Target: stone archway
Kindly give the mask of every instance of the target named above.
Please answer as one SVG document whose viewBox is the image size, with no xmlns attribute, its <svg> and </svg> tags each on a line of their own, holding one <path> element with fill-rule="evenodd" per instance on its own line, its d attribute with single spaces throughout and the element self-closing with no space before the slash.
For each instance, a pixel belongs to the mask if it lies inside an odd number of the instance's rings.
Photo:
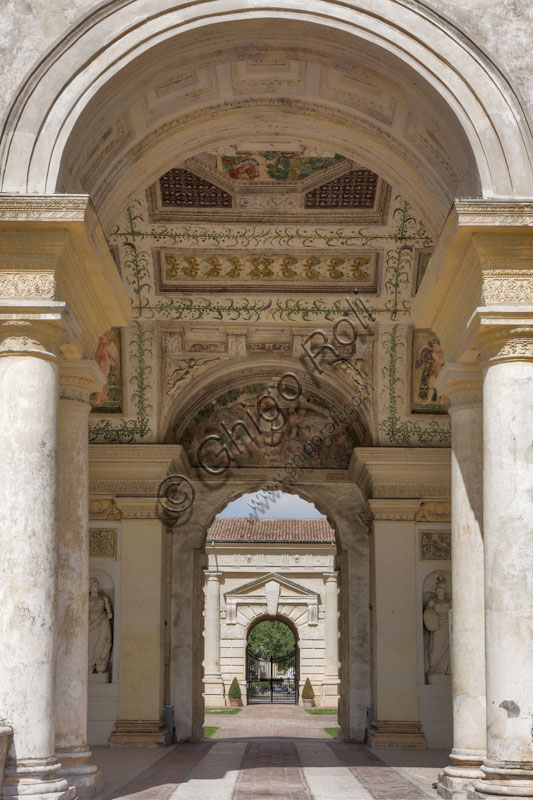
<svg viewBox="0 0 533 800">
<path fill-rule="evenodd" d="M 312 502 L 326 515 L 336 534 L 337 553 L 336 565 L 339 575 L 339 723 L 344 740 L 363 741 L 367 727 L 367 709 L 370 704 L 371 641 L 370 600 L 370 553 L 368 529 L 361 519 L 366 513 L 366 503 L 358 486 L 348 478 L 342 482 L 328 483 L 324 476 L 316 475 L 307 482 L 295 484 L 291 491 Z M 193 512 L 182 525 L 175 525 L 172 538 L 172 573 L 170 687 L 170 700 L 175 709 L 176 737 L 184 740 L 200 738 L 203 719 L 203 702 L 202 663 L 204 659 L 203 639 L 200 634 L 203 628 L 203 604 L 204 570 L 207 566 L 205 546 L 208 531 L 217 513 L 236 497 L 264 486 L 270 470 L 266 470 L 265 480 L 252 483 L 236 475 L 225 481 L 194 481 L 196 500 Z M 184 597 L 193 598 L 189 603 L 192 613 L 183 614 Z M 220 586 L 216 574 L 213 579 L 213 593 L 220 597 Z"/>
</svg>

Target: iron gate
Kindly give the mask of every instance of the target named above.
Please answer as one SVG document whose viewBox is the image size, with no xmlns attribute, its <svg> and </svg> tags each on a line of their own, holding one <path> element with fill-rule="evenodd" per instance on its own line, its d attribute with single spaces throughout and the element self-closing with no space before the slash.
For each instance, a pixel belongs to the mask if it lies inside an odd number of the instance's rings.
<svg viewBox="0 0 533 800">
<path fill-rule="evenodd" d="M 261 659 L 248 649 L 247 654 L 247 704 L 266 703 L 277 703 L 296 704 L 298 700 L 298 684 L 296 650 L 281 659 Z"/>
</svg>

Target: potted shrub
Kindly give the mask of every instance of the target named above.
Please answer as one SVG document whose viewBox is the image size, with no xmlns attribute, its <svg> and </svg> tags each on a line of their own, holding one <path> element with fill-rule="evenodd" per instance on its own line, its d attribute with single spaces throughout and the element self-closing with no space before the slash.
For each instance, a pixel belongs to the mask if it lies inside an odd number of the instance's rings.
<svg viewBox="0 0 533 800">
<path fill-rule="evenodd" d="M 236 677 L 234 677 L 229 690 L 228 695 L 229 699 L 230 707 L 238 707 L 242 705 L 241 696 L 241 692 L 240 687 L 238 681 Z"/>
<path fill-rule="evenodd" d="M 304 687 L 302 692 L 302 696 L 304 708 L 312 708 L 314 705 L 314 699 L 315 695 L 309 677 L 305 681 Z"/>
</svg>

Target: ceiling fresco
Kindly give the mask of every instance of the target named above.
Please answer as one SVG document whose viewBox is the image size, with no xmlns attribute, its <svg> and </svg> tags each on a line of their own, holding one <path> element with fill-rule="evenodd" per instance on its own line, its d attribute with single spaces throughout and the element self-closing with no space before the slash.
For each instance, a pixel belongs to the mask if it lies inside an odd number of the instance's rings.
<svg viewBox="0 0 533 800">
<path fill-rule="evenodd" d="M 341 360 L 323 365 L 341 393 L 359 394 L 361 382 L 369 387 L 367 431 L 336 425 L 334 447 L 326 446 L 313 453 L 311 466 L 333 469 L 344 468 L 358 436 L 382 446 L 448 446 L 451 441 L 446 399 L 435 393 L 433 383 L 445 357 L 430 331 L 413 331 L 410 306 L 434 246 L 422 214 L 378 175 L 345 157 L 311 150 L 232 149 L 215 154 L 202 154 L 179 163 L 137 196 L 118 217 L 108 239 L 131 302 L 133 319 L 127 329 L 109 333 L 99 347 L 97 358 L 109 380 L 105 391 L 93 399 L 89 438 L 94 442 L 134 442 L 181 441 L 193 463 L 197 463 L 200 438 L 223 423 L 229 431 L 253 402 L 252 381 L 264 380 L 263 358 L 277 359 L 281 375 L 296 363 L 314 369 L 304 358 L 303 344 L 316 329 L 334 347 L 334 325 L 346 316 L 358 329 L 349 365 Z M 263 467 L 282 463 L 299 449 L 302 437 L 316 437 L 334 410 L 321 400 L 318 383 L 315 398 L 307 397 L 300 411 L 283 408 L 284 430 L 275 446 L 267 444 L 268 432 L 261 428 L 256 441 L 235 456 L 240 466 Z M 243 369 L 240 388 L 220 395 L 212 403 L 191 394 L 193 386 L 219 386 L 223 375 L 241 364 Z M 368 311 L 368 325 L 363 325 L 353 310 L 356 296 Z"/>
<path fill-rule="evenodd" d="M 202 153 L 194 158 L 199 161 L 216 170 L 226 177 L 233 181 L 276 183 L 300 181 L 308 177 L 346 160 L 342 155 L 336 154 L 320 156 L 309 156 L 302 152 L 283 152 L 272 150 L 266 151 L 237 152 L 233 155 L 229 154 L 220 155 L 212 153 Z"/>
</svg>

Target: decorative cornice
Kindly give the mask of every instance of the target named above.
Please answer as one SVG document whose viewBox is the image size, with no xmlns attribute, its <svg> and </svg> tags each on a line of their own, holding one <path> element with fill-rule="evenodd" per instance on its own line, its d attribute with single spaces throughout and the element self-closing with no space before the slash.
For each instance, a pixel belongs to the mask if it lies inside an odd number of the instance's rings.
<svg viewBox="0 0 533 800">
<path fill-rule="evenodd" d="M 88 195 L 26 195 L 20 194 L 14 195 L 0 194 L 0 218 L 1 222 L 12 221 L 79 221 L 83 222 L 86 218 L 87 210 L 90 206 L 90 199 Z"/>
<path fill-rule="evenodd" d="M 53 272 L 22 272 L 16 269 L 6 269 L 4 265 L 0 270 L 0 298 L 35 299 L 48 299 L 53 300 L 56 296 L 55 278 Z"/>
<path fill-rule="evenodd" d="M 533 304 L 533 268 L 527 269 L 512 269 L 507 270 L 497 269 L 482 269 L 482 303 L 487 306 Z"/>
<path fill-rule="evenodd" d="M 148 497 L 156 498 L 159 487 L 164 478 L 173 473 L 185 475 L 190 474 L 190 467 L 182 447 L 178 445 L 127 445 L 89 445 L 89 491 L 94 494 L 105 494 L 117 496 Z"/>
<path fill-rule="evenodd" d="M 371 499 L 368 501 L 371 509 L 372 516 L 374 520 L 406 520 L 411 521 L 415 519 L 415 515 L 420 505 L 419 501 L 396 499 L 391 500 L 379 499 L 375 500 Z"/>
<path fill-rule="evenodd" d="M 533 224 L 533 202 L 478 200 L 457 200 L 454 205 L 460 225 L 467 226 L 521 226 Z"/>
<path fill-rule="evenodd" d="M 161 519 L 161 508 L 156 500 L 152 497 L 139 497 L 131 498 L 121 497 L 117 502 L 121 513 L 122 519 Z"/>
<path fill-rule="evenodd" d="M 373 498 L 449 498 L 451 493 L 450 461 L 450 451 L 442 448 L 383 448 L 355 448 L 354 452 L 355 456 L 350 465 L 350 475 L 359 485 L 365 493 Z"/>
</svg>

